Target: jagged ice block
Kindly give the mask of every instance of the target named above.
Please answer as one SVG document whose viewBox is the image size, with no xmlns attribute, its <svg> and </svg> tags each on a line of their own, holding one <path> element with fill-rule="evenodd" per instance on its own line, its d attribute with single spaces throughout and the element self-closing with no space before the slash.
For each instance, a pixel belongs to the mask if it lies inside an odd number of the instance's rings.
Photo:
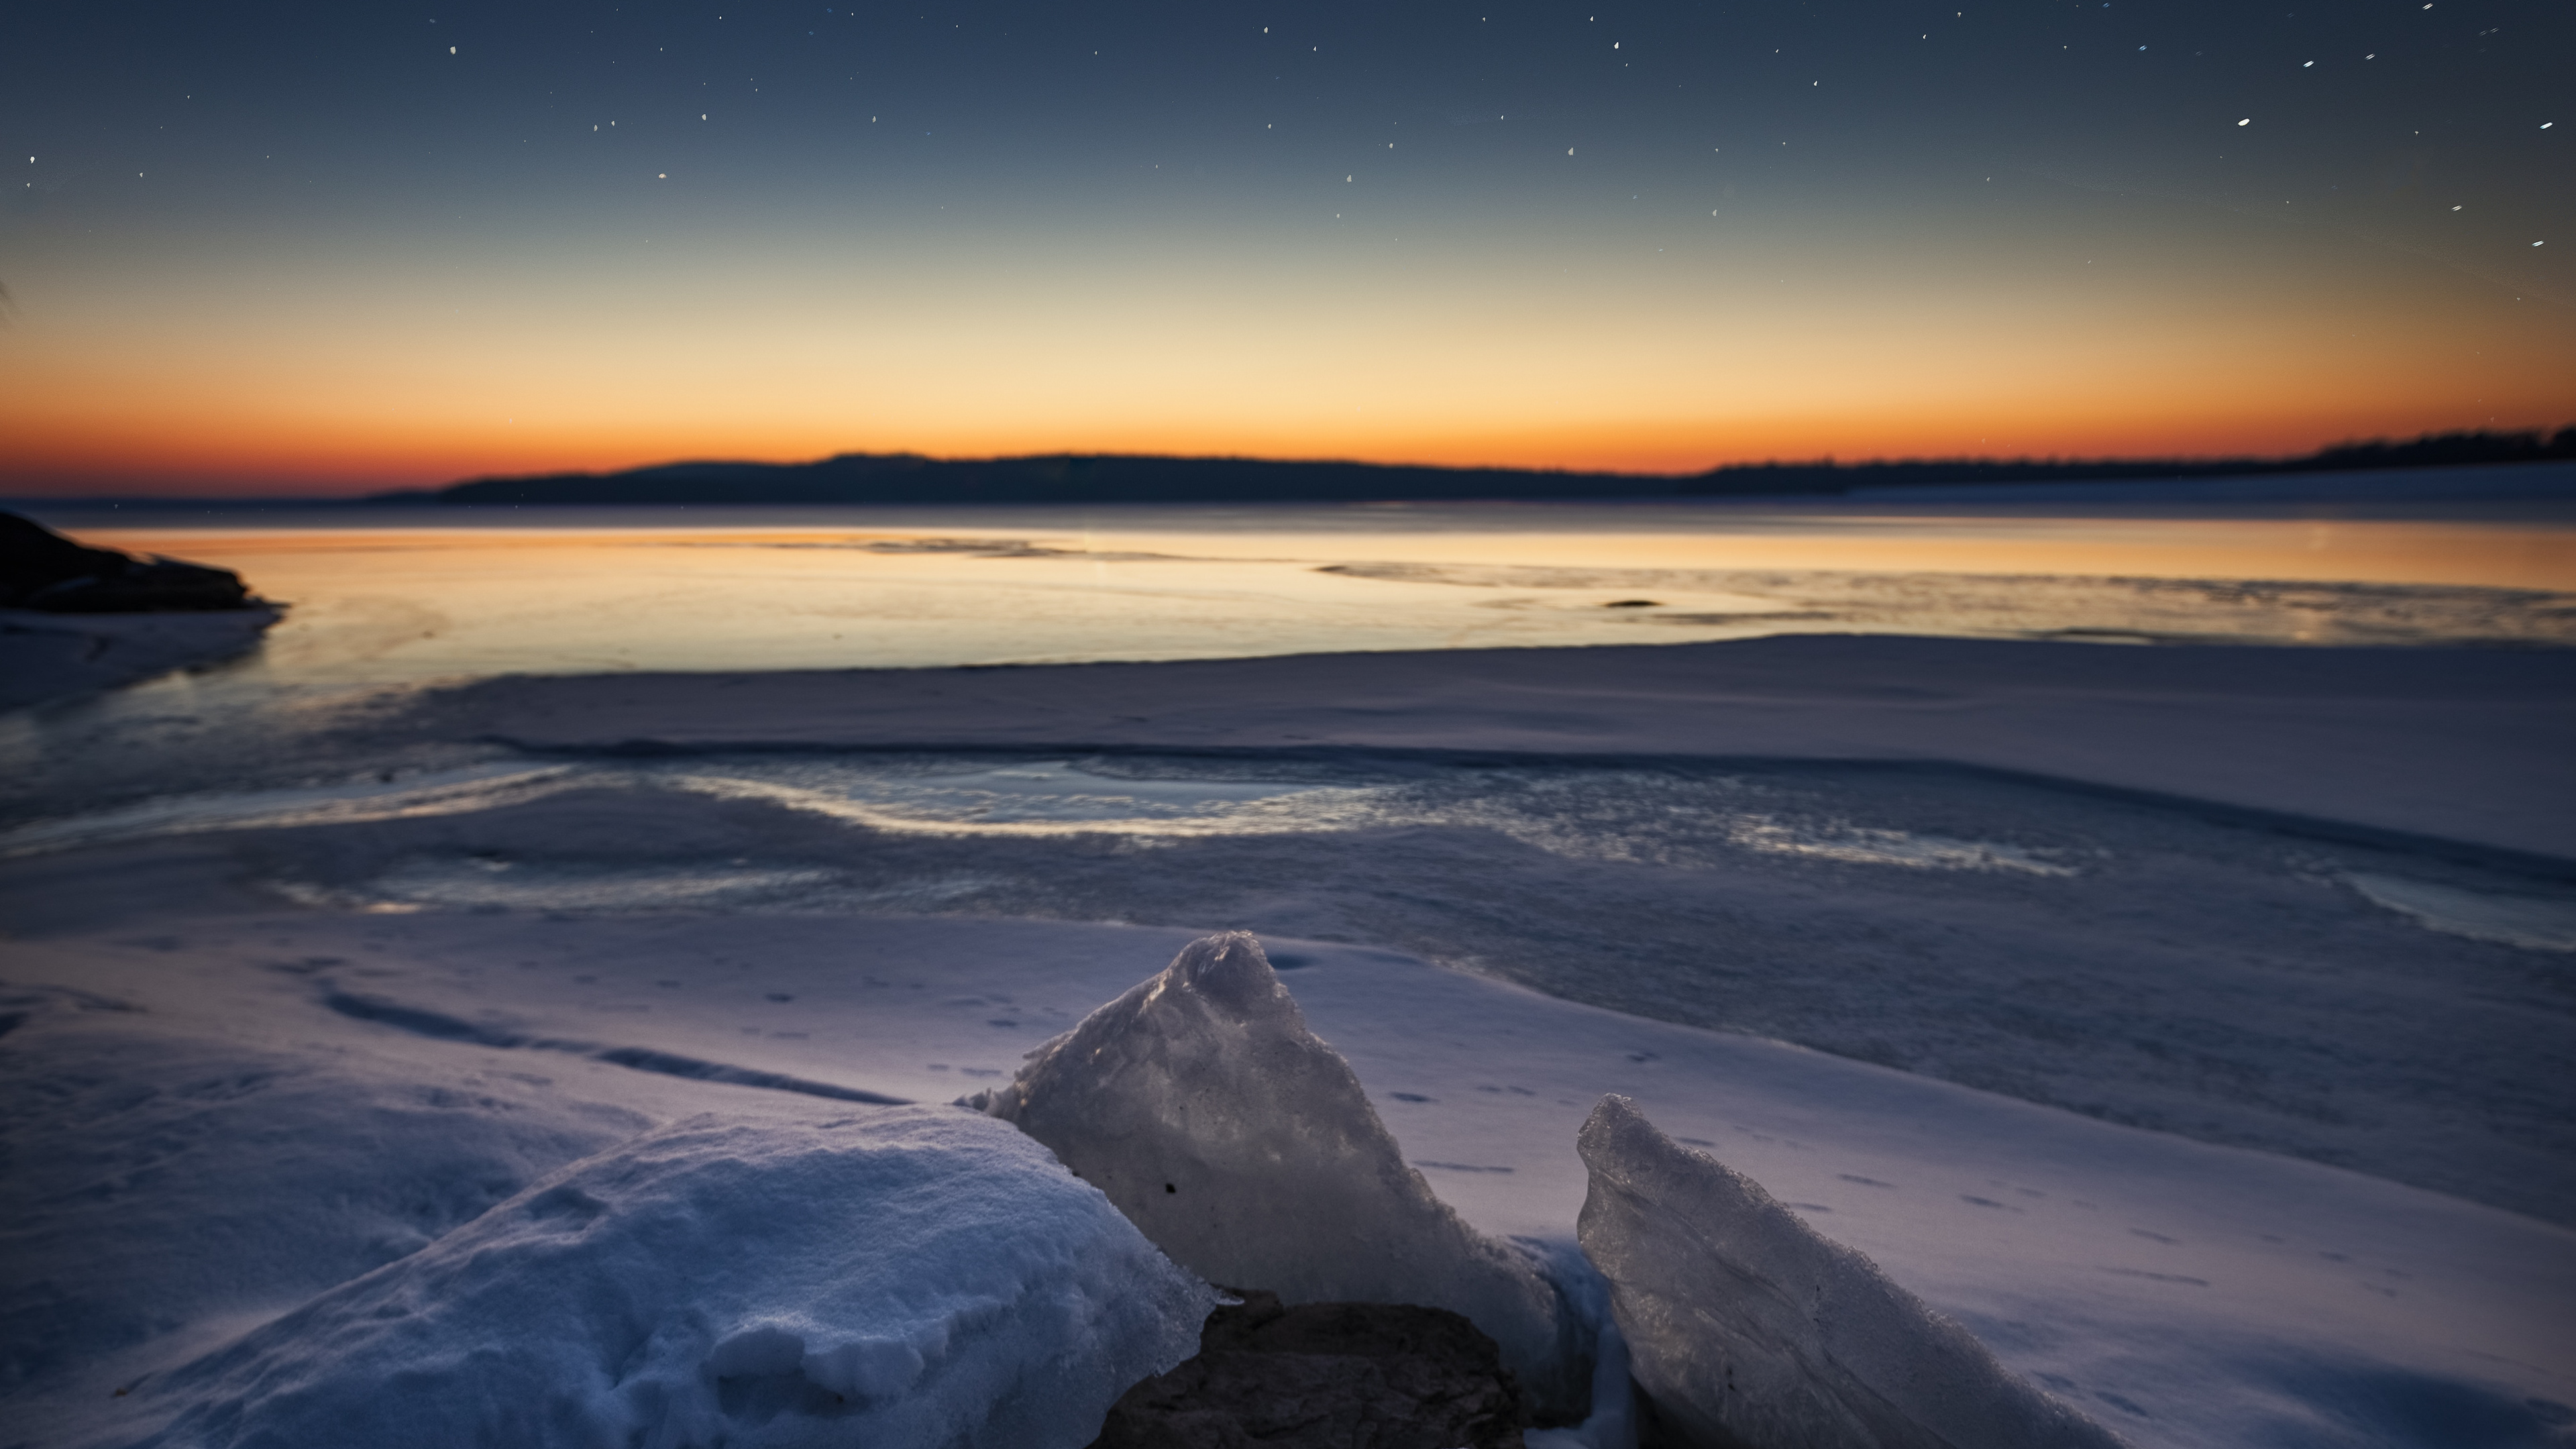
<svg viewBox="0 0 2576 1449">
<path fill-rule="evenodd" d="M 1612 1314 L 1630 1352 L 1633 1377 L 1665 1429 L 1696 1449 L 2117 1449 L 2119 1438 L 2006 1370 L 1973 1336 L 1888 1279 L 1866 1256 L 1821 1236 L 1754 1182 L 1704 1153 L 1682 1147 L 1652 1126 L 1629 1099 L 1611 1094 L 1594 1109 L 1577 1138 L 1590 1183 L 1577 1228 L 1582 1249 L 1609 1280 Z"/>
<path fill-rule="evenodd" d="M 1010 1084 L 979 1099 L 984 1107 L 1048 1146 L 1178 1262 L 1213 1282 L 1269 1289 L 1287 1302 L 1366 1301 L 1428 1305 L 1462 1313 L 1492 1338 L 1540 1414 L 1563 1422 L 1581 1418 L 1589 1397 L 1587 1335 L 1527 1254 L 1472 1230 L 1405 1160 L 1344 1059 L 1311 1032 L 1253 936 L 1235 931 L 1191 942 L 1169 965 L 1035 1052 Z"/>
</svg>

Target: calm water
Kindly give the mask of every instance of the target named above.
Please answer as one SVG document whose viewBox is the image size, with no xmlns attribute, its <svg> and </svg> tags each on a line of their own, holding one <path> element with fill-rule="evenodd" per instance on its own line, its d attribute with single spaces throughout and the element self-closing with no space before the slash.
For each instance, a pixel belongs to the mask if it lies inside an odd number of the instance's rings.
<svg viewBox="0 0 2576 1449">
<path fill-rule="evenodd" d="M 1680 642 L 1791 632 L 1902 632 L 1993 637 L 2347 644 L 2576 642 L 2576 509 L 2545 500 L 2320 512 L 2274 506 L 2072 505 L 2009 514 L 1985 505 L 1505 505 L 1005 510 L 841 509 L 387 510 L 198 516 L 137 525 L 112 515 L 56 518 L 93 542 L 222 564 L 295 608 L 261 653 L 230 671 L 282 683 L 400 684 L 499 672 L 820 668 L 1238 656 L 1319 651 Z"/>
</svg>

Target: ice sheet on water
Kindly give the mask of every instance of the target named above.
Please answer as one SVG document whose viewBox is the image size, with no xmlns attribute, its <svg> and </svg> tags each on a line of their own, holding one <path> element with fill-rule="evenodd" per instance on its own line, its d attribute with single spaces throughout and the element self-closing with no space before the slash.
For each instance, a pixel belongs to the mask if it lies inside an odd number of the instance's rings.
<svg viewBox="0 0 2576 1449">
<path fill-rule="evenodd" d="M 262 634 L 283 616 L 280 608 L 165 610 L 116 614 L 58 614 L 26 609 L 0 609 L 0 710 L 111 688 L 173 670 L 204 666 L 242 654 L 258 646 Z"/>
<path fill-rule="evenodd" d="M 1215 1294 L 1155 1249 L 1094 1189 L 1074 1179 L 1037 1144 L 995 1122 L 953 1109 L 899 1107 L 788 1121 L 697 1117 L 638 1137 L 566 1168 L 408 1257 L 336 1288 L 220 1351 L 145 1383 L 137 1407 L 169 1417 L 140 1444 L 447 1446 L 476 1443 L 779 1446 L 852 1443 L 1073 1449 L 1091 1441 L 1118 1392 L 1190 1355 Z"/>
<path fill-rule="evenodd" d="M 1862 1254 L 1821 1237 L 1749 1179 L 1661 1134 L 1626 1097 L 1606 1096 L 1582 1127 L 1577 1144 L 1590 1176 L 1578 1226 L 1583 1250 L 1610 1280 L 1612 1313 L 1631 1354 L 1633 1376 L 1660 1416 L 1694 1445 L 1800 1445 L 1812 1449 L 2112 1449 L 2118 1438 L 2009 1373 L 1976 1338 L 1892 1282 Z"/>
<path fill-rule="evenodd" d="M 1653 594 L 1655 605 L 1619 615 L 1622 622 L 1652 628 L 1740 626 L 1747 632 L 1915 633 L 2146 643 L 2258 642 L 2309 646 L 2474 643 L 2565 644 L 2576 631 L 2567 593 L 2552 590 L 2465 585 L 2066 574 L 1983 575 L 1958 572 L 1629 568 L 1401 563 L 1334 564 L 1320 572 L 1395 582 L 1510 591 L 1524 595 L 1510 604 L 1594 612 L 1605 603 L 1600 594 Z"/>
<path fill-rule="evenodd" d="M 570 786 L 576 773 L 572 767 L 501 761 L 419 773 L 372 775 L 334 783 L 157 797 L 87 814 L 35 820 L 0 832 L 0 856 L 33 854 L 163 835 L 358 823 L 480 812 L 526 801 Z"/>
<path fill-rule="evenodd" d="M 1014 1080 L 987 1098 L 986 1108 L 1051 1148 L 1176 1260 L 1214 1282 L 1269 1288 L 1288 1302 L 1369 1301 L 1423 1304 L 1461 1312 L 1491 1336 L 1533 1400 L 1555 1417 L 1578 1417 L 1588 1393 L 1579 1330 L 1530 1258 L 1469 1228 L 1404 1159 L 1343 1057 L 1314 1035 L 1253 937 L 1236 931 L 1194 941 L 1161 973 L 1136 986 L 1033 1055 Z"/>
<path fill-rule="evenodd" d="M 1069 760 L 924 757 L 859 751 L 825 756 L 708 755 L 671 762 L 546 764 L 504 761 L 313 784 L 155 797 L 89 813 L 40 819 L 0 830 L 0 856 L 31 854 L 168 835 L 369 823 L 501 810 L 572 790 L 672 791 L 724 801 L 757 802 L 891 835 L 995 839 L 1130 838 L 1159 841 L 1324 834 L 1427 827 L 1492 831 L 1568 859 L 1690 867 L 1741 852 L 1918 869 L 2073 875 L 2056 850 L 1857 822 L 1731 775 L 1649 770 L 1469 770 L 1393 775 L 1274 759 L 1255 768 L 1174 758 Z"/>
<path fill-rule="evenodd" d="M 1374 825 L 1384 812 L 1383 790 L 1301 781 L 1107 775 L 1065 761 L 1031 760 L 932 771 L 897 761 L 863 760 L 855 762 L 802 762 L 786 766 L 763 760 L 720 760 L 707 767 L 660 770 L 651 776 L 660 786 L 731 800 L 755 800 L 876 830 L 930 836 L 1059 838 L 1089 835 L 1188 837 L 1319 833 Z"/>
<path fill-rule="evenodd" d="M 1732 844 L 1767 853 L 1860 864 L 1892 865 L 1915 869 L 2003 871 L 2042 876 L 2073 876 L 2077 869 L 2045 858 L 2036 851 L 2009 844 L 1849 825 L 1838 821 L 1826 824 L 1783 823 L 1752 814 L 1733 824 L 1725 836 Z"/>
<path fill-rule="evenodd" d="M 274 888 L 303 904 L 326 908 L 386 911 L 428 908 L 599 911 L 644 910 L 744 910 L 801 897 L 840 878 L 818 869 L 778 869 L 698 862 L 638 865 L 496 859 L 477 854 L 460 858 L 419 858 L 403 861 L 354 890 L 334 890 L 301 882 L 279 882 Z"/>
<path fill-rule="evenodd" d="M 2576 893 L 2543 894 L 2470 889 L 2383 873 L 2347 872 L 2342 878 L 2369 902 L 2409 918 L 2430 931 L 2540 951 L 2576 952 Z"/>
</svg>

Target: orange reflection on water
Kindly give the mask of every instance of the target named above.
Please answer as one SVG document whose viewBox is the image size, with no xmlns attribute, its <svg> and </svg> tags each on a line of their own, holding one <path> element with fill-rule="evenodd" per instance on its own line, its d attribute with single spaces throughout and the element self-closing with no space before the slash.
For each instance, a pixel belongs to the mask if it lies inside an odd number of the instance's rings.
<svg viewBox="0 0 2576 1449">
<path fill-rule="evenodd" d="M 1765 569 L 2347 582 L 2576 590 L 2576 528 L 2382 521 L 2003 519 L 1850 517 L 1823 526 L 1700 535 L 1408 535 L 1401 557 L 1532 565 L 1682 569 Z"/>
<path fill-rule="evenodd" d="M 1455 509 L 1462 527 L 1302 528 L 1312 509 L 1284 513 L 1281 528 L 1202 531 L 1170 526 L 1123 526 L 1115 511 L 1095 526 L 884 528 L 688 528 L 98 529 L 82 535 L 104 546 L 161 553 L 237 568 L 297 569 L 287 558 L 395 553 L 452 555 L 443 568 L 510 574 L 535 551 L 550 555 L 548 567 L 603 573 L 690 574 L 718 565 L 632 550 L 732 546 L 778 549 L 765 566 L 792 572 L 876 571 L 912 554 L 870 550 L 930 538 L 1028 542 L 1070 552 L 1306 563 L 1406 560 L 1542 567 L 1719 570 L 1776 569 L 2427 584 L 2576 591 L 2576 527 L 2531 523 L 2307 519 L 2135 519 L 1727 513 L 1696 528 L 1666 527 L 1653 532 L 1546 528 L 1549 509 Z M 1617 517 L 1607 509 L 1581 511 L 1587 524 Z M 1443 513 L 1406 509 L 1406 522 Z"/>
<path fill-rule="evenodd" d="M 2323 583 L 2576 592 L 2576 528 L 2543 524 L 2282 519 L 2102 519 L 1474 506 L 1368 509 L 1102 510 L 1087 528 L 1057 513 L 1030 524 L 960 511 L 915 527 L 155 528 L 85 530 L 86 541 L 232 567 L 264 595 L 296 605 L 269 642 L 260 667 L 319 677 L 407 680 L 508 671 L 825 668 L 1239 656 L 1355 650 L 1682 642 L 1794 631 L 2229 639 L 2292 642 L 2567 642 L 2541 601 L 2513 605 L 2513 620 L 2474 600 L 2359 603 Z M 2302 598 L 2240 596 L 2225 581 L 2270 581 L 2307 588 Z M 2117 583 L 2120 579 L 2220 581 L 2221 588 Z"/>
</svg>

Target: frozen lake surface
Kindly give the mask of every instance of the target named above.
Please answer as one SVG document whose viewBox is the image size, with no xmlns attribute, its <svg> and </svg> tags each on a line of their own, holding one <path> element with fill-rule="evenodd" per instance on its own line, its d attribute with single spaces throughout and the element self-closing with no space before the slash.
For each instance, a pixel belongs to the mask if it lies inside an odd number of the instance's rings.
<svg viewBox="0 0 2576 1449">
<path fill-rule="evenodd" d="M 901 914 L 1223 927 L 1372 944 L 1638 1016 L 1775 1038 L 2118 1121 L 2331 1162 L 2564 1222 L 2576 1197 L 2576 1111 L 2560 1020 L 2576 1003 L 2576 882 L 2431 845 L 2381 844 L 1971 771 L 1801 763 L 1712 765 L 1441 764 L 1399 756 L 1324 761 L 1124 754 L 1068 758 L 865 751 L 717 752 L 644 760 L 497 754 L 471 765 L 382 779 L 171 797 L 0 830 L 0 851 L 30 871 L 169 841 L 233 867 L 269 896 L 333 911 L 626 914 L 684 910 L 743 916 Z M 61 897 L 24 889 L 12 924 L 40 923 Z"/>
</svg>

